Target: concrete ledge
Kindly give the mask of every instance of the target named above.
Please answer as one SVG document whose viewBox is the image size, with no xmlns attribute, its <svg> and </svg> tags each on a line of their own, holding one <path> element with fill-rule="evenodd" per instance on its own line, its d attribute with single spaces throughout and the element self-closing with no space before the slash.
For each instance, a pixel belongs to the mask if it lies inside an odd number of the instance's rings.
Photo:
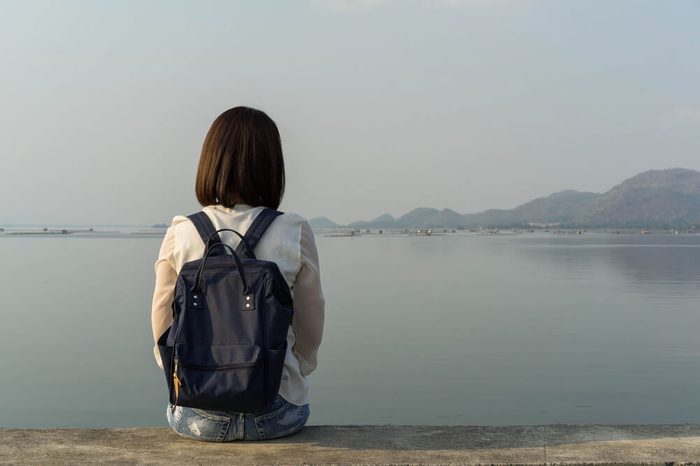
<svg viewBox="0 0 700 466">
<path fill-rule="evenodd" d="M 431 426 L 312 426 L 291 437 L 267 442 L 237 442 L 225 444 L 204 443 L 183 439 L 166 428 L 91 429 L 0 429 L 0 463 L 67 464 L 107 462 L 125 464 L 302 464 L 332 463 L 353 464 L 468 464 L 473 463 L 500 464 L 637 464 L 700 463 L 700 425 L 581 426 L 565 425 L 544 426 L 476 427 L 464 426 L 449 427 Z"/>
</svg>

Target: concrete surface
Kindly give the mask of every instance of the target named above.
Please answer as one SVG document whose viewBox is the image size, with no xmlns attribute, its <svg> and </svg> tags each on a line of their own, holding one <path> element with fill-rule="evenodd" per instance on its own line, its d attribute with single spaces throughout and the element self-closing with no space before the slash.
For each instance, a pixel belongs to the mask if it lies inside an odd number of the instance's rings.
<svg viewBox="0 0 700 466">
<path fill-rule="evenodd" d="M 166 428 L 80 429 L 48 429 L 42 430 L 0 429 L 0 464 L 72 464 L 106 462 L 121 464 L 339 464 L 552 464 L 678 464 L 700 462 L 700 425 L 583 426 L 553 425 L 548 426 L 475 427 L 405 426 L 312 426 L 291 437 L 267 442 L 202 443 L 181 438 Z"/>
</svg>

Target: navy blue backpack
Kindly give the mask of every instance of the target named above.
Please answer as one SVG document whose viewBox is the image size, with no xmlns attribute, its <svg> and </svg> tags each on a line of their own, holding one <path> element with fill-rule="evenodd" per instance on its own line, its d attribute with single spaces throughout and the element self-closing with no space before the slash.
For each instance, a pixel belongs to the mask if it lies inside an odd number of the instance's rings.
<svg viewBox="0 0 700 466">
<path fill-rule="evenodd" d="M 244 236 L 231 229 L 215 230 L 208 216 L 203 211 L 187 216 L 195 225 L 205 245 L 205 252 L 202 258 L 184 264 L 177 278 L 174 295 L 172 326 L 159 338 L 158 345 L 168 386 L 171 404 L 211 410 L 250 413 L 259 412 L 271 407 L 279 389 L 287 346 L 286 339 L 293 313 L 293 304 L 290 290 L 278 267 L 274 262 L 257 259 L 253 250 L 268 226 L 281 212 L 265 207 L 255 219 Z M 235 250 L 229 245 L 222 242 L 218 232 L 229 231 L 242 238 Z"/>
</svg>

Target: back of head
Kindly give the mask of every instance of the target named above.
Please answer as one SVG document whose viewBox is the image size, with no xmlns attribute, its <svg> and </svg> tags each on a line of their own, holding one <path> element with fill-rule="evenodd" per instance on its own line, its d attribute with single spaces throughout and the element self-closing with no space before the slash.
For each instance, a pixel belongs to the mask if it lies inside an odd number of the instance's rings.
<svg viewBox="0 0 700 466">
<path fill-rule="evenodd" d="M 215 204 L 231 207 L 239 202 L 254 206 L 265 206 L 276 210 L 282 200 L 285 184 L 285 174 L 283 156 L 279 132 L 273 120 L 262 111 L 248 107 L 240 106 L 226 111 L 216 118 L 206 136 L 203 144 L 197 172 L 195 190 L 198 201 L 203 206 Z"/>
</svg>

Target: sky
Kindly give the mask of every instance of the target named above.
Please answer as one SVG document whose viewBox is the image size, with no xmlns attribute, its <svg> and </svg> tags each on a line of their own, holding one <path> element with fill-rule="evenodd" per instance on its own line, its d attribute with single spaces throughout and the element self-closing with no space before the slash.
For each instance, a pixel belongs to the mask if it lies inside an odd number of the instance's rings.
<svg viewBox="0 0 700 466">
<path fill-rule="evenodd" d="M 341 224 L 389 213 L 397 217 L 416 207 L 449 208 L 461 213 L 509 207 L 564 189 L 601 192 L 642 171 L 676 167 L 700 169 L 700 1 L 592 0 L 342 0 L 256 1 L 0 1 L 0 224 L 168 224 L 173 216 L 199 210 L 194 194 L 194 181 L 201 144 L 212 121 L 225 109 L 244 104 L 268 112 L 281 131 L 288 183 L 281 209 L 311 218 L 324 215 Z"/>
</svg>

